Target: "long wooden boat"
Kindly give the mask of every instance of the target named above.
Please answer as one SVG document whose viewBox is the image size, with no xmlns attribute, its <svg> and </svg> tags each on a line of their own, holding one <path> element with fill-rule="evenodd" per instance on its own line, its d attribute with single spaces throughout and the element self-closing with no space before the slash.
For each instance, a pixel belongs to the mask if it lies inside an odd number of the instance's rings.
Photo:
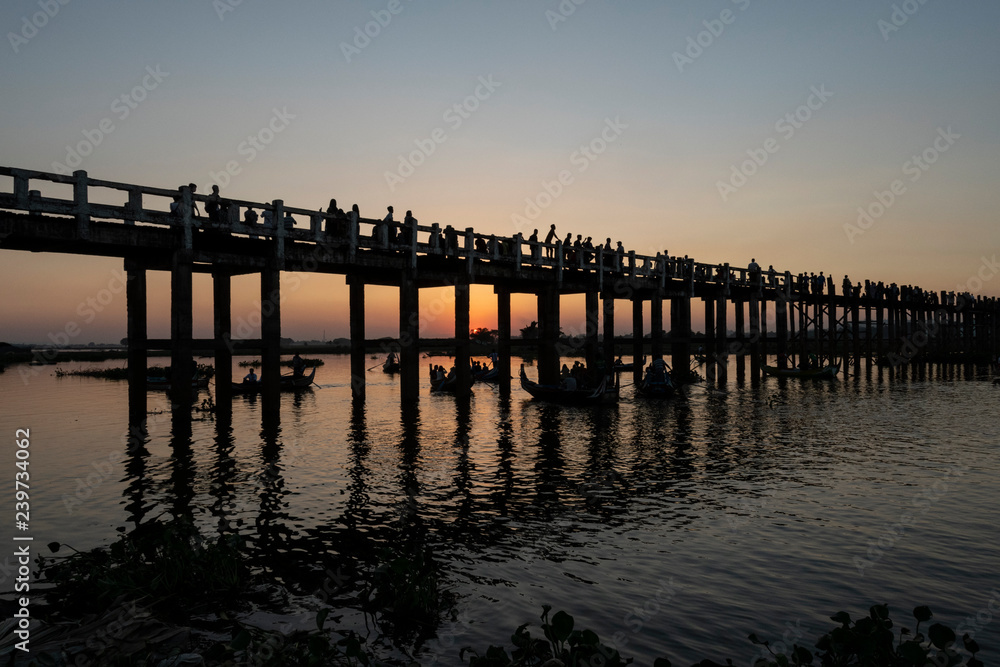
<svg viewBox="0 0 1000 667">
<path fill-rule="evenodd" d="M 543 385 L 527 379 L 523 364 L 520 370 L 520 377 L 521 387 L 536 400 L 558 403 L 566 405 L 591 405 L 606 402 L 615 402 L 618 398 L 618 391 L 613 387 L 609 387 L 608 378 L 604 378 L 596 388 L 570 389 L 554 385 Z"/>
<path fill-rule="evenodd" d="M 806 369 L 794 368 L 781 368 L 765 365 L 763 370 L 766 375 L 780 377 L 791 377 L 821 379 L 830 379 L 836 377 L 839 371 L 839 364 L 832 364 L 819 368 Z"/>
<path fill-rule="evenodd" d="M 673 395 L 675 388 L 665 362 L 658 359 L 653 362 L 651 367 L 646 373 L 641 383 L 636 386 L 638 392 L 643 396 L 650 398 L 668 398 Z"/>
<path fill-rule="evenodd" d="M 629 363 L 625 363 L 619 359 L 614 362 L 613 369 L 616 373 L 632 372 L 635 367 L 635 360 Z M 641 368 L 645 363 L 646 357 L 644 355 L 639 363 Z"/>
<path fill-rule="evenodd" d="M 304 375 L 297 377 L 293 375 L 282 375 L 280 379 L 280 391 L 293 391 L 308 388 L 313 382 L 316 372 L 317 366 L 313 366 L 311 371 L 308 375 Z M 255 394 L 261 392 L 262 384 L 259 380 L 255 382 L 242 382 L 238 383 L 234 382 L 231 385 L 233 394 Z"/>
<path fill-rule="evenodd" d="M 475 381 L 488 383 L 499 382 L 500 376 L 499 368 L 492 368 L 484 369 L 473 375 Z"/>
<path fill-rule="evenodd" d="M 442 379 L 438 380 L 434 378 L 432 373 L 430 381 L 431 387 L 431 393 L 456 393 L 459 387 L 457 374 L 451 375 L 447 375 Z M 474 385 L 476 381 L 476 377 L 471 377 L 471 384 Z"/>
</svg>

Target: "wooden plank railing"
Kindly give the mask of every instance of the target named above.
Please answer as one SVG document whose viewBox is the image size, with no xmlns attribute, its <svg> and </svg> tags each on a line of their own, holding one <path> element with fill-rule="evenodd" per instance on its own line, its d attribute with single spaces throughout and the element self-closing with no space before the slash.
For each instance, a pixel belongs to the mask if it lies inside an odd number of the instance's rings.
<svg viewBox="0 0 1000 667">
<path fill-rule="evenodd" d="M 564 246 L 562 240 L 551 243 L 525 240 L 520 233 L 512 237 L 476 233 L 471 227 L 460 231 L 449 226 L 393 223 L 398 235 L 394 243 L 388 242 L 388 224 L 381 220 L 356 217 L 350 211 L 344 216 L 287 206 L 280 199 L 267 203 L 227 198 L 221 199 L 218 216 L 193 215 L 193 206 L 200 205 L 203 211 L 211 196 L 194 192 L 186 185 L 173 190 L 89 178 L 82 169 L 71 176 L 0 166 L 0 177 L 10 177 L 14 184 L 9 192 L 0 192 L 0 209 L 73 217 L 80 239 L 88 239 L 93 220 L 120 221 L 126 225 L 152 225 L 182 228 L 186 247 L 191 247 L 195 228 L 212 229 L 240 236 L 275 239 L 278 262 L 283 262 L 285 240 L 346 247 L 352 259 L 359 250 L 407 253 L 414 268 L 420 255 L 463 258 L 471 275 L 478 262 L 511 264 L 518 273 L 525 267 L 552 268 L 561 283 L 567 270 L 597 273 L 601 284 L 611 275 L 658 280 L 662 288 L 670 281 L 681 281 L 693 296 L 695 284 L 716 283 L 726 295 L 734 285 L 773 290 L 790 298 L 801 291 L 798 278 L 787 272 L 751 272 L 747 269 L 701 263 L 689 258 L 670 257 L 664 254 L 646 255 L 598 246 L 590 248 Z M 73 199 L 45 197 L 32 184 L 71 185 Z M 122 205 L 98 203 L 108 195 L 91 190 L 120 192 Z M 955 300 L 954 293 L 941 292 L 941 303 Z M 156 208 L 152 199 L 167 200 L 164 207 Z"/>
</svg>

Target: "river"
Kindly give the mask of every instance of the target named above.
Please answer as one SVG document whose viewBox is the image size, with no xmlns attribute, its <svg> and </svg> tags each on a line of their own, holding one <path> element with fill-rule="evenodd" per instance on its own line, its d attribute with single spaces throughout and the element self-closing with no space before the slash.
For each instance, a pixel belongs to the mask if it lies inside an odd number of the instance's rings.
<svg viewBox="0 0 1000 667">
<path fill-rule="evenodd" d="M 193 517 L 203 533 L 237 532 L 248 537 L 257 564 L 293 590 L 289 613 L 302 620 L 319 607 L 314 591 L 326 585 L 328 603 L 345 604 L 354 593 L 349 576 L 337 580 L 338 564 L 384 545 L 427 548 L 454 603 L 416 655 L 422 664 L 457 665 L 459 648 L 504 644 L 518 625 L 531 622 L 537 630 L 542 604 L 564 610 L 642 665 L 663 654 L 679 665 L 709 658 L 749 665 L 761 652 L 746 635 L 809 646 L 834 624 L 828 617 L 844 609 L 854 618 L 876 603 L 889 603 L 894 620 L 912 628 L 912 607 L 930 605 L 936 620 L 974 634 L 987 664 L 1000 656 L 1000 552 L 996 503 L 1000 487 L 997 412 L 1000 393 L 986 370 L 935 368 L 904 374 L 875 369 L 825 382 L 766 378 L 758 385 L 736 382 L 735 363 L 723 388 L 700 385 L 665 403 L 643 400 L 626 387 L 617 406 L 572 409 L 535 403 L 515 384 L 508 402 L 489 386 L 478 386 L 469 403 L 424 392 L 417 405 L 400 409 L 398 378 L 369 371 L 366 402 L 351 401 L 348 357 L 327 355 L 312 391 L 283 395 L 280 427 L 263 430 L 259 399 L 236 397 L 230 424 L 199 411 L 189 428 L 171 423 L 163 393 L 150 392 L 150 435 L 145 448 L 126 457 L 127 388 L 124 382 L 53 375 L 53 368 L 10 367 L 0 377 L 0 419 L 13 478 L 16 429 L 31 429 L 31 532 L 37 546 L 56 540 L 82 550 L 112 542 L 119 528 L 171 514 Z M 345 605 L 342 623 L 364 629 L 363 618 Z M 64 369 L 121 366 L 120 362 L 61 364 Z M 3 590 L 11 590 L 10 557 L 3 571 Z"/>
</svg>

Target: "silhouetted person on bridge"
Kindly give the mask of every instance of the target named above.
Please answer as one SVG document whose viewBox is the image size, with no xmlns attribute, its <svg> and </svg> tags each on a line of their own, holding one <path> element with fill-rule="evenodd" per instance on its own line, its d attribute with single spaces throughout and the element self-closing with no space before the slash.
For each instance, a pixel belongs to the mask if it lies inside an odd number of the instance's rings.
<svg viewBox="0 0 1000 667">
<path fill-rule="evenodd" d="M 545 239 L 545 244 L 550 245 L 554 243 L 557 238 L 556 229 L 555 224 L 552 224 L 548 233 Z M 546 247 L 546 258 L 554 258 L 554 248 Z"/>
</svg>

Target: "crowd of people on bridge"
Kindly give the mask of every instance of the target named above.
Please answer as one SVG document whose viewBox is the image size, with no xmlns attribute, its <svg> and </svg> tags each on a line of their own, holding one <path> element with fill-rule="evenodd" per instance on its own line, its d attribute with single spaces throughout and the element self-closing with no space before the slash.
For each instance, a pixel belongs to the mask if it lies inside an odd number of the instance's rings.
<svg viewBox="0 0 1000 667">
<path fill-rule="evenodd" d="M 771 264 L 765 271 L 753 257 L 745 270 L 697 263 L 686 255 L 678 258 L 661 251 L 654 258 L 628 252 L 621 241 L 614 242 L 608 236 L 603 244 L 590 237 L 568 233 L 562 240 L 555 224 L 551 224 L 542 242 L 536 227 L 526 240 L 520 232 L 511 237 L 477 234 L 460 231 L 449 225 L 419 230 L 417 219 L 409 209 L 401 222 L 394 220 L 394 206 L 388 206 L 385 216 L 379 220 L 362 220 L 357 203 L 347 213 L 337 205 L 337 199 L 330 199 L 327 207 L 312 215 L 314 228 L 337 240 L 345 240 L 354 234 L 360 246 L 378 252 L 398 252 L 414 248 L 418 231 L 427 235 L 421 251 L 458 257 L 469 243 L 479 259 L 511 262 L 520 256 L 523 262 L 547 266 L 558 265 L 565 269 L 593 270 L 601 266 L 604 271 L 649 276 L 663 275 L 668 278 L 787 290 L 800 295 L 835 295 L 834 279 L 823 272 L 790 274 L 780 273 Z M 970 293 L 935 293 L 911 285 L 866 281 L 854 283 L 845 275 L 840 288 L 840 295 L 879 301 L 899 302 L 928 307 L 985 300 Z M 203 200 L 207 220 L 214 224 L 236 223 L 239 208 L 221 197 L 218 186 L 214 184 L 210 195 L 196 198 L 197 186 L 192 183 L 181 187 L 170 205 L 171 215 L 181 217 L 184 187 L 191 191 L 191 214 L 198 227 L 202 218 L 196 202 Z M 259 222 L 266 229 L 275 229 L 274 210 L 263 205 L 261 215 L 247 205 L 242 224 L 255 229 Z M 282 221 L 285 231 L 292 231 L 297 224 L 293 216 L 286 212 Z M 371 225 L 370 235 L 360 234 L 362 222 Z"/>
</svg>

